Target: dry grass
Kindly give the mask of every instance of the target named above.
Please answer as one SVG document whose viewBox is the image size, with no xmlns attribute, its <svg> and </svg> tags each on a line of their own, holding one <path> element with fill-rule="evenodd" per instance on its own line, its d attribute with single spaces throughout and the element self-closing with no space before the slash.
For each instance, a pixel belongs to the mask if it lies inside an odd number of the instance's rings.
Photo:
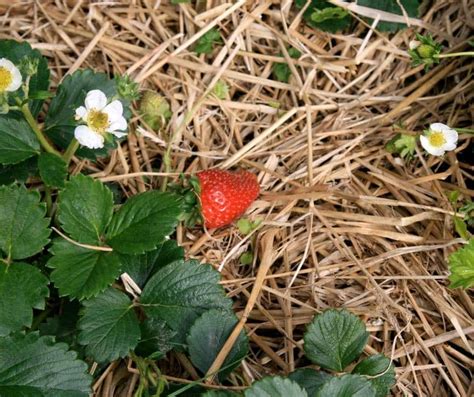
<svg viewBox="0 0 474 397">
<path fill-rule="evenodd" d="M 249 218 L 264 218 L 263 226 L 247 239 L 234 227 L 207 233 L 199 229 L 178 229 L 178 239 L 191 257 L 199 258 L 222 270 L 223 282 L 251 339 L 251 352 L 231 384 L 239 388 L 268 373 L 287 373 L 307 363 L 302 356 L 302 332 L 313 315 L 329 307 L 347 307 L 365 320 L 372 335 L 366 353 L 382 351 L 393 359 L 398 373 L 393 396 L 472 396 L 473 303 L 468 292 L 448 289 L 446 256 L 461 245 L 452 229 L 453 210 L 445 194 L 456 188 L 467 198 L 473 198 L 473 142 L 469 135 L 461 135 L 459 149 L 443 158 L 428 157 L 419 152 L 414 161 L 403 162 L 384 151 L 384 144 L 394 135 L 396 123 L 410 133 L 420 132 L 432 121 L 465 128 L 473 125 L 473 64 L 469 59 L 447 60 L 428 73 L 411 66 L 405 50 L 415 31 L 411 28 L 389 36 L 369 29 L 363 21 L 349 34 L 328 35 L 305 26 L 290 0 L 224 2 L 220 0 L 199 1 L 199 6 L 185 5 L 173 6 L 164 1 L 139 0 L 121 1 L 0 1 L 0 36 L 29 41 L 49 58 L 55 84 L 75 69 L 90 67 L 112 73 L 130 73 L 143 87 L 161 92 L 172 104 L 173 117 L 167 131 L 148 131 L 147 137 L 132 134 L 117 152 L 96 164 L 75 159 L 74 172 L 88 172 L 105 181 L 114 182 L 128 195 L 160 186 L 160 159 L 165 149 L 161 138 L 178 129 L 173 148 L 173 171 L 189 173 L 211 167 L 243 166 L 257 172 L 264 192 L 249 212 Z M 451 48 L 464 49 L 472 36 L 474 5 L 470 0 L 448 1 L 423 1 L 419 31 L 428 31 Z M 138 378 L 135 370 L 120 362 L 112 364 L 95 383 L 96 396 L 130 396 Z M 210 56 L 198 56 L 192 51 L 195 41 L 213 25 L 219 28 L 226 42 Z M 184 383 L 197 377 L 179 354 L 160 364 L 168 378 Z M 293 72 L 289 85 L 271 79 L 271 68 L 274 61 L 288 61 Z M 219 100 L 208 93 L 219 77 L 231 87 L 227 100 Z M 253 244 L 257 253 L 253 266 L 239 266 L 238 257 Z M 304 54 L 297 60 L 289 58 L 285 48 L 291 44 Z M 141 125 L 137 116 L 132 126 Z"/>
</svg>

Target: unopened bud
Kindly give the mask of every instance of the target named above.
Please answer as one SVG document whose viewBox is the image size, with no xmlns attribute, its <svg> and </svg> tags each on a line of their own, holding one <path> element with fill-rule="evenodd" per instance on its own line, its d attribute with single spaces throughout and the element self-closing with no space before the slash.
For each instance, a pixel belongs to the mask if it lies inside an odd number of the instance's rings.
<svg viewBox="0 0 474 397">
<path fill-rule="evenodd" d="M 165 98 L 160 95 L 156 93 L 151 91 L 144 92 L 144 94 L 140 103 L 140 111 L 145 122 L 148 125 L 154 130 L 158 130 L 165 125 L 172 115 L 169 104 Z"/>
</svg>

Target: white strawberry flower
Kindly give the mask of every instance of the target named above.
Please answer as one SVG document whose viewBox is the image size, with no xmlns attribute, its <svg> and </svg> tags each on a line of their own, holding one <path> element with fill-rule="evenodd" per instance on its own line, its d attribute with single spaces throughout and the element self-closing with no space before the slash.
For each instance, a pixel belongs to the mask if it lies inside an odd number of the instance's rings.
<svg viewBox="0 0 474 397">
<path fill-rule="evenodd" d="M 430 154 L 436 156 L 440 156 L 444 155 L 446 151 L 452 151 L 457 147 L 458 135 L 457 131 L 451 128 L 444 124 L 440 123 L 435 123 L 430 125 L 430 129 L 423 135 L 420 136 L 420 141 L 423 148 Z"/>
<path fill-rule="evenodd" d="M 80 120 L 86 123 L 80 125 L 75 128 L 74 135 L 78 142 L 82 145 L 92 149 L 96 149 L 103 148 L 106 135 L 111 134 L 118 138 L 126 136 L 127 123 L 123 115 L 123 106 L 119 100 L 115 100 L 107 104 L 107 97 L 101 90 L 92 90 L 87 93 L 85 100 L 85 106 L 81 106 L 75 110 L 76 120 Z"/>
<path fill-rule="evenodd" d="M 0 58 L 0 94 L 6 92 L 12 92 L 17 90 L 21 87 L 22 83 L 22 77 L 20 72 L 18 68 L 9 60 L 5 58 Z"/>
</svg>

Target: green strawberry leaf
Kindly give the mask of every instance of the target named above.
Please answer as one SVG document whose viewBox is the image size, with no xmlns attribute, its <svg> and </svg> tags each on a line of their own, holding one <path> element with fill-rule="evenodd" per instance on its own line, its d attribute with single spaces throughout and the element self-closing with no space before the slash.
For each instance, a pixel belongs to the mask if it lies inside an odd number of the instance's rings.
<svg viewBox="0 0 474 397">
<path fill-rule="evenodd" d="M 37 157 L 32 157 L 28 159 L 16 164 L 12 165 L 0 165 L 0 185 L 9 185 L 16 182 L 21 183 L 25 183 L 30 175 L 33 175 L 38 172 L 37 167 Z"/>
<path fill-rule="evenodd" d="M 40 145 L 34 133 L 28 123 L 23 119 L 9 115 L 0 115 L 0 163 L 6 165 L 19 163 L 40 153 Z"/>
<path fill-rule="evenodd" d="M 144 287 L 141 297 L 141 302 L 146 315 L 151 318 L 159 319 L 166 322 L 169 327 L 177 333 L 176 338 L 176 343 L 184 343 L 189 330 L 196 319 L 206 311 L 214 308 L 231 310 L 232 302 L 225 294 L 223 287 L 219 284 L 220 273 L 209 265 L 203 265 L 195 260 L 174 262 L 162 268 L 155 273 Z"/>
<path fill-rule="evenodd" d="M 171 193 L 155 191 L 150 191 L 136 195 L 131 198 L 115 213 L 107 231 L 107 243 L 117 252 L 128 254 L 141 254 L 147 251 L 156 249 L 175 229 L 180 215 L 182 211 L 182 205 L 180 197 Z"/>
<path fill-rule="evenodd" d="M 31 333 L 26 335 L 16 334 L 6 337 L 0 337 L 0 396 L 5 397 L 88 397 L 91 392 L 91 386 L 92 379 L 87 373 L 87 364 L 77 359 L 77 353 L 68 350 L 68 346 L 63 343 L 54 343 L 54 339 L 49 336 L 39 337 L 37 333 Z"/>
<path fill-rule="evenodd" d="M 65 77 L 58 87 L 56 96 L 51 101 L 45 122 L 45 132 L 56 145 L 64 149 L 66 149 L 74 136 L 74 131 L 77 124 L 75 120 L 75 111 L 79 106 L 83 106 L 85 98 L 88 92 L 95 89 L 101 90 L 109 99 L 117 95 L 116 81 L 112 80 L 104 73 L 97 73 L 91 70 L 79 70 Z M 106 156 L 109 150 L 116 148 L 116 143 L 112 140 L 107 143 L 103 149 L 93 149 L 81 148 L 75 153 L 79 156 L 93 159 Z M 127 109 L 128 104 L 123 100 L 124 110 Z"/>
<path fill-rule="evenodd" d="M 79 347 L 76 342 L 77 336 L 76 328 L 79 317 L 79 309 L 82 307 L 78 301 L 68 301 L 67 299 L 63 299 L 61 303 L 61 310 L 60 314 L 50 317 L 43 323 L 39 325 L 39 331 L 41 336 L 47 335 L 54 336 L 56 341 L 66 343 L 77 351 Z"/>
<path fill-rule="evenodd" d="M 358 5 L 399 15 L 404 15 L 400 6 L 401 5 L 409 17 L 417 18 L 418 14 L 419 0 L 358 0 Z M 386 32 L 394 32 L 407 27 L 407 25 L 403 23 L 397 23 L 384 21 L 380 21 L 375 29 Z M 371 24 L 373 19 L 368 18 L 368 23 Z"/>
<path fill-rule="evenodd" d="M 0 190 L 0 252 L 10 259 L 23 259 L 34 255 L 41 251 L 45 245 L 49 242 L 50 229 L 48 227 L 49 219 L 45 217 L 46 211 L 46 206 L 40 202 L 40 196 L 38 192 L 34 191 L 27 191 L 25 187 L 19 186 L 2 186 Z"/>
<path fill-rule="evenodd" d="M 382 354 L 378 354 L 369 357 L 357 364 L 357 365 L 351 373 L 369 376 L 369 379 L 375 391 L 375 397 L 384 397 L 388 395 L 392 386 L 395 384 L 395 371 L 393 365 L 391 365 L 390 360 Z"/>
<path fill-rule="evenodd" d="M 290 77 L 292 73 L 290 68 L 287 63 L 275 63 L 272 67 L 272 72 L 275 79 L 282 82 L 288 83 Z M 258 227 L 259 222 L 255 221 L 255 222 L 248 221 L 250 225 L 248 227 L 243 222 L 242 224 L 244 231 L 250 229 L 247 233 L 244 233 L 238 224 L 239 228 L 244 235 L 250 233 L 254 228 Z M 300 51 L 292 47 L 291 46 L 288 50 L 288 55 L 292 58 L 298 59 L 301 55 Z"/>
<path fill-rule="evenodd" d="M 474 239 L 471 239 L 467 245 L 448 256 L 450 274 L 449 279 L 451 281 L 450 288 L 456 288 L 460 287 L 465 288 L 471 288 L 474 284 Z"/>
<path fill-rule="evenodd" d="M 313 369 L 309 368 L 302 368 L 296 370 L 288 375 L 289 379 L 297 383 L 304 389 L 305 389 L 309 396 L 315 396 L 317 392 L 321 389 L 325 382 L 327 382 L 332 376 L 325 372 L 321 371 L 317 371 Z"/>
<path fill-rule="evenodd" d="M 355 315 L 345 310 L 328 310 L 319 315 L 316 315 L 312 322 L 307 328 L 304 338 L 304 348 L 306 356 L 312 361 L 325 369 L 329 369 L 340 372 L 359 356 L 362 352 L 367 342 L 369 334 L 366 330 L 364 323 Z"/>
<path fill-rule="evenodd" d="M 113 196 L 111 191 L 103 184 L 99 181 L 96 181 L 90 177 L 79 174 L 71 178 L 59 195 L 58 218 L 64 230 L 75 240 L 81 243 L 95 245 L 101 245 L 105 231 L 112 218 L 113 208 Z"/>
<path fill-rule="evenodd" d="M 45 298 L 49 296 L 49 291 L 48 287 L 49 281 L 36 267 L 22 263 L 14 263 L 8 266 L 0 264 L 0 336 L 6 335 L 14 331 L 20 330 L 24 327 L 30 327 L 33 319 L 33 308 L 38 309 L 44 309 L 45 303 Z M 19 282 L 22 282 L 19 288 Z"/>
<path fill-rule="evenodd" d="M 133 304 L 127 295 L 113 288 L 109 288 L 97 297 L 83 302 L 84 310 L 78 325 L 79 331 L 78 342 L 86 347 L 86 354 L 91 357 L 96 361 L 101 363 L 111 361 L 125 356 L 136 347 L 140 338 L 140 329 L 137 317 L 133 308 Z"/>
<path fill-rule="evenodd" d="M 0 53 L 2 58 L 6 58 L 16 65 L 19 68 L 24 82 L 26 77 L 21 65 L 26 60 L 38 62 L 37 73 L 31 76 L 29 84 L 29 97 L 34 98 L 39 97 L 41 92 L 49 90 L 49 80 L 50 74 L 47 62 L 38 50 L 33 50 L 28 42 L 20 42 L 13 40 L 0 40 Z M 41 98 L 30 102 L 29 106 L 33 116 L 37 116 L 41 109 L 43 101 Z M 23 98 L 21 89 L 20 89 L 14 93 Z"/>
<path fill-rule="evenodd" d="M 376 395 L 374 388 L 368 380 L 359 375 L 346 374 L 340 377 L 333 377 L 327 381 L 315 396 L 316 397 L 375 397 Z"/>
<path fill-rule="evenodd" d="M 165 322 L 158 319 L 147 319 L 142 323 L 140 324 L 141 332 L 141 336 L 140 341 L 135 351 L 140 356 L 149 358 L 154 360 L 158 360 L 164 357 L 168 351 L 172 350 L 174 348 L 172 341 L 176 333 L 167 326 Z"/>
<path fill-rule="evenodd" d="M 184 258 L 184 252 L 183 248 L 178 246 L 175 240 L 166 240 L 158 246 L 158 248 L 141 255 L 134 255 L 120 254 L 120 258 L 122 265 L 122 271 L 127 273 L 141 289 L 143 287 L 152 275 L 156 273 L 159 269 L 173 262 Z"/>
<path fill-rule="evenodd" d="M 121 265 L 118 256 L 113 252 L 108 252 L 91 250 L 74 245 L 64 240 L 55 240 L 50 250 L 53 255 L 48 261 L 47 266 L 54 269 L 50 276 L 55 285 L 58 289 L 61 296 L 67 296 L 81 300 L 90 298 L 105 290 L 120 275 Z"/>
<path fill-rule="evenodd" d="M 198 40 L 194 51 L 198 54 L 209 54 L 212 52 L 214 44 L 222 44 L 223 42 L 219 30 L 215 28 L 212 28 L 201 37 Z"/>
<path fill-rule="evenodd" d="M 455 230 L 461 238 L 466 239 L 464 240 L 469 240 L 470 234 L 468 230 L 468 226 L 466 222 L 456 216 L 453 216 L 453 222 Z"/>
<path fill-rule="evenodd" d="M 44 152 L 38 157 L 38 163 L 39 173 L 43 181 L 47 186 L 63 188 L 67 177 L 68 171 L 66 162 L 60 157 L 55 154 Z"/>
<path fill-rule="evenodd" d="M 332 33 L 342 30 L 350 26 L 352 18 L 347 11 L 324 0 L 310 0 L 311 4 L 306 9 L 303 15 L 303 17 L 307 24 L 312 27 L 320 30 Z M 302 9 L 309 0 L 296 0 L 295 2 L 297 9 Z"/>
<path fill-rule="evenodd" d="M 205 375 L 239 321 L 233 312 L 213 309 L 206 312 L 194 322 L 189 332 L 187 339 L 188 349 L 191 362 Z M 233 347 L 226 358 L 218 375 L 219 380 L 222 381 L 238 366 L 248 353 L 248 338 L 243 330 L 239 336 Z"/>
<path fill-rule="evenodd" d="M 309 397 L 305 390 L 300 387 L 297 383 L 285 378 L 276 376 L 274 377 L 266 377 L 259 381 L 253 383 L 251 387 L 244 391 L 244 397 Z"/>
<path fill-rule="evenodd" d="M 237 397 L 241 396 L 241 395 L 235 392 L 224 390 L 210 390 L 212 391 L 208 391 L 200 395 L 202 397 Z"/>
</svg>

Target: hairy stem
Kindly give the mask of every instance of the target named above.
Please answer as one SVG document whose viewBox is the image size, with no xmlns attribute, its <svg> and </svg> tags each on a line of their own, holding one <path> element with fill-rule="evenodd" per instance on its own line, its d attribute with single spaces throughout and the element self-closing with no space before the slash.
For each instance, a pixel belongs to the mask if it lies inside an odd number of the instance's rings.
<svg viewBox="0 0 474 397">
<path fill-rule="evenodd" d="M 474 56 L 474 51 L 470 51 L 466 52 L 450 53 L 441 54 L 435 56 L 438 58 L 447 58 L 451 57 L 470 56 Z"/>
<path fill-rule="evenodd" d="M 21 106 L 21 110 L 26 120 L 34 132 L 38 140 L 45 151 L 55 154 L 60 156 L 61 155 L 48 141 L 39 127 L 36 121 L 31 112 L 27 103 L 26 103 Z"/>
<path fill-rule="evenodd" d="M 63 159 L 65 160 L 66 164 L 69 164 L 73 156 L 79 147 L 79 143 L 76 138 L 73 138 L 70 143 L 66 150 L 66 151 L 63 155 Z"/>
</svg>

